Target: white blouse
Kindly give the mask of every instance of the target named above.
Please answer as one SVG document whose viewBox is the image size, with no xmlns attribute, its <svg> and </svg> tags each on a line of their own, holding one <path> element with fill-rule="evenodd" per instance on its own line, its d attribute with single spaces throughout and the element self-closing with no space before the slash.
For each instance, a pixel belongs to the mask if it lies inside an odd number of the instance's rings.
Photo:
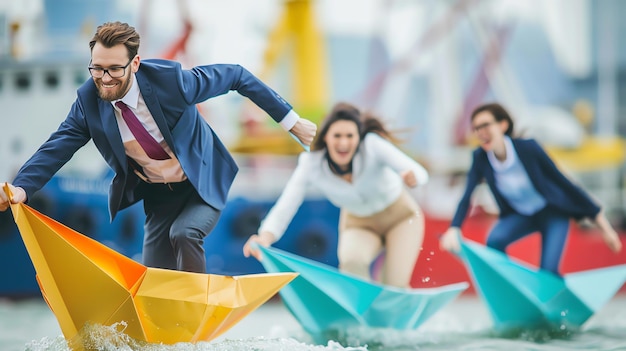
<svg viewBox="0 0 626 351">
<path fill-rule="evenodd" d="M 404 153 L 387 140 L 375 133 L 368 133 L 362 141 L 353 159 L 352 170 L 352 182 L 349 182 L 332 172 L 328 165 L 324 149 L 308 153 L 301 153 L 298 160 L 298 165 L 287 183 L 283 192 L 261 224 L 258 232 L 269 231 L 274 235 L 276 240 L 281 237 L 304 199 L 308 188 L 313 187 L 318 189 L 332 204 L 357 216 L 362 217 L 370 216 L 383 210 L 397 200 L 401 194 L 404 184 L 399 173 L 410 169 L 415 175 L 418 186 L 427 183 L 429 177 L 425 168 Z"/>
</svg>

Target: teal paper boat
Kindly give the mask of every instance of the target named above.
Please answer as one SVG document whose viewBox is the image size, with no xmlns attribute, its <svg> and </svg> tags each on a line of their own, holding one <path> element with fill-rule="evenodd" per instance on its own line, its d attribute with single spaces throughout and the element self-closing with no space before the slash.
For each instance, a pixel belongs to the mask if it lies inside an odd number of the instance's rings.
<svg viewBox="0 0 626 351">
<path fill-rule="evenodd" d="M 346 274 L 333 267 L 274 248 L 259 247 L 263 255 L 261 262 L 267 272 L 296 272 L 300 275 L 279 291 L 280 296 L 290 312 L 299 322 L 305 331 L 313 335 L 319 335 L 332 330 L 343 330 L 347 328 L 361 326 L 402 330 L 415 329 L 463 291 L 469 287 L 468 283 L 464 282 L 438 287 L 414 289 L 403 289 L 376 284 L 356 276 Z"/>
<path fill-rule="evenodd" d="M 535 268 L 513 260 L 506 254 L 478 243 L 462 238 L 460 255 L 466 266 L 478 291 L 487 305 L 492 317 L 495 331 L 507 331 L 517 329 L 567 328 L 576 330 L 612 298 L 626 281 L 626 264 L 572 273 L 559 277 L 550 272 Z"/>
</svg>

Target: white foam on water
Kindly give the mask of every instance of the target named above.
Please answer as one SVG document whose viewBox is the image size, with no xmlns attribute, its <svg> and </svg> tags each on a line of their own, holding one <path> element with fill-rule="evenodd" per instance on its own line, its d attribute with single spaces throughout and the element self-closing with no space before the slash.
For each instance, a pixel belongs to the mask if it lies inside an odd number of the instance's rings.
<svg viewBox="0 0 626 351">
<path fill-rule="evenodd" d="M 223 351 L 371 351 L 494 350 L 519 351 L 626 350 L 626 296 L 621 295 L 614 299 L 583 326 L 582 331 L 556 335 L 526 331 L 522 331 L 516 335 L 504 337 L 493 332 L 489 316 L 479 299 L 472 297 L 460 297 L 440 311 L 416 330 L 402 331 L 358 327 L 336 331 L 326 335 L 327 339 L 317 339 L 305 333 L 281 303 L 270 302 L 245 318 L 222 336 L 210 342 L 180 343 L 173 345 L 151 344 L 134 340 L 123 333 L 124 325 L 105 326 L 91 325 L 86 328 L 83 337 L 90 349 L 101 351 Z M 43 302 L 0 303 L 0 351 L 71 351 L 62 335 L 54 316 Z"/>
</svg>

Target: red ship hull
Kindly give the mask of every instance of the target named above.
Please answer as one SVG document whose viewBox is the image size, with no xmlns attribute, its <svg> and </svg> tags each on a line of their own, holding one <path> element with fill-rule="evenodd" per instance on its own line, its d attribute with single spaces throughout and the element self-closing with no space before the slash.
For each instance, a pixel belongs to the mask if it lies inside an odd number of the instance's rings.
<svg viewBox="0 0 626 351">
<path fill-rule="evenodd" d="M 421 252 L 413 274 L 411 283 L 413 287 L 421 287 L 438 286 L 463 281 L 472 282 L 462 262 L 454 255 L 439 249 L 438 236 L 448 228 L 450 220 L 431 218 L 426 215 L 426 231 L 423 248 Z M 575 222 L 571 222 L 570 231 L 560 269 L 562 274 L 626 263 L 626 249 L 617 254 L 611 252 L 602 239 L 600 232 L 597 228 L 583 228 Z M 509 255 L 535 266 L 538 266 L 540 257 L 540 239 L 538 234 L 533 234 L 511 245 L 507 251 Z M 486 214 L 479 214 L 466 219 L 463 228 L 463 235 L 468 238 L 481 243 L 485 243 L 485 239 L 497 216 Z M 618 231 L 624 247 L 626 247 L 626 232 Z M 472 285 L 465 293 L 476 293 Z M 626 292 L 626 284 L 620 290 L 621 294 Z"/>
</svg>

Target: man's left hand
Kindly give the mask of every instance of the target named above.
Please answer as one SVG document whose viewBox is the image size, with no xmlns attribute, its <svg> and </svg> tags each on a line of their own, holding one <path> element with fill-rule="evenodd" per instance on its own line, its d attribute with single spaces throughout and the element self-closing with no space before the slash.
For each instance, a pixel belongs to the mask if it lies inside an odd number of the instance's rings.
<svg viewBox="0 0 626 351">
<path fill-rule="evenodd" d="M 305 145 L 310 146 L 316 134 L 317 128 L 316 124 L 308 120 L 303 118 L 299 118 L 298 120 L 290 130 L 291 133 L 295 136 Z"/>
</svg>

